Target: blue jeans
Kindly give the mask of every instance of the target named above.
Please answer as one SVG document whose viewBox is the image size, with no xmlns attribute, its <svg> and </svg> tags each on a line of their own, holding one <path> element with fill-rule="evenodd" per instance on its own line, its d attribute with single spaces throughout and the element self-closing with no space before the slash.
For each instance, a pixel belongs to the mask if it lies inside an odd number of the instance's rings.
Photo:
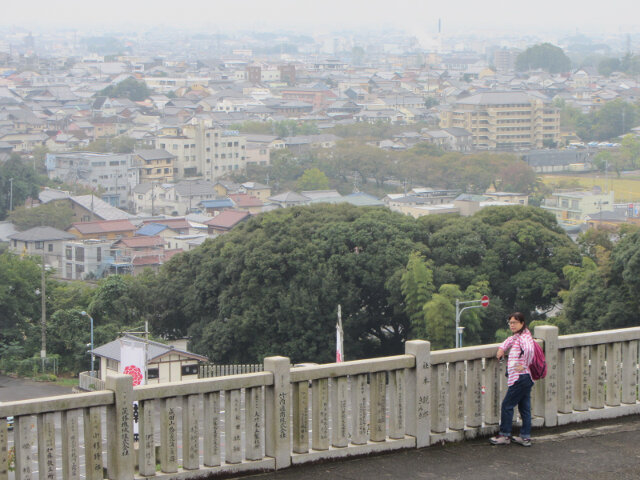
<svg viewBox="0 0 640 480">
<path fill-rule="evenodd" d="M 529 374 L 523 374 L 519 378 L 513 385 L 509 386 L 506 394 L 501 406 L 501 413 L 500 434 L 504 436 L 511 436 L 514 409 L 517 404 L 522 421 L 522 427 L 519 434 L 523 438 L 530 438 L 531 434 L 531 390 L 534 383 Z"/>
</svg>

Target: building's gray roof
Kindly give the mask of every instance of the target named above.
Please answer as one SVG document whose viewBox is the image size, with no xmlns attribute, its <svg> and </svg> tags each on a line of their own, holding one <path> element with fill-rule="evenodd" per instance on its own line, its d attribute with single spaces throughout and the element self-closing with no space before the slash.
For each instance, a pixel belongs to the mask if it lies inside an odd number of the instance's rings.
<svg viewBox="0 0 640 480">
<path fill-rule="evenodd" d="M 178 349 L 170 345 L 163 344 L 128 334 L 124 334 L 122 338 L 138 341 L 142 343 L 147 343 L 147 363 L 170 352 L 186 356 L 205 362 L 208 358 L 203 356 L 183 350 Z M 93 353 L 97 356 L 108 358 L 113 360 L 120 361 L 120 338 L 113 341 L 93 349 Z"/>
<path fill-rule="evenodd" d="M 38 226 L 25 231 L 9 235 L 8 239 L 27 242 L 44 241 L 71 240 L 76 238 L 73 234 L 48 226 Z"/>
<path fill-rule="evenodd" d="M 292 191 L 288 191 L 268 198 L 269 200 L 274 202 L 295 203 L 303 203 L 309 201 L 309 198 L 305 196 Z"/>
<path fill-rule="evenodd" d="M 1 222 L 0 223 L 0 242 L 7 241 L 8 241 L 10 235 L 14 234 L 18 232 L 12 222 L 7 221 L 3 221 Z"/>
<path fill-rule="evenodd" d="M 172 154 L 163 149 L 149 149 L 147 150 L 136 150 L 134 153 L 142 158 L 142 159 L 147 160 L 170 159 L 175 158 L 175 155 Z"/>
<path fill-rule="evenodd" d="M 197 181 L 193 182 L 187 181 L 181 181 L 175 185 L 175 189 L 179 196 L 188 196 L 215 195 L 214 183 L 207 181 Z"/>
<path fill-rule="evenodd" d="M 478 105 L 493 105 L 516 104 L 530 104 L 533 100 L 540 99 L 550 103 L 550 99 L 540 94 L 534 94 L 530 92 L 518 92 L 508 91 L 506 92 L 486 92 L 473 95 L 456 101 L 455 104 Z"/>
<path fill-rule="evenodd" d="M 71 197 L 72 201 L 82 206 L 97 216 L 104 220 L 113 220 L 134 218 L 136 216 L 130 214 L 111 205 L 99 198 L 92 195 L 84 195 L 80 196 L 75 196 Z"/>
<path fill-rule="evenodd" d="M 357 206 L 385 206 L 384 202 L 373 196 L 362 192 L 357 192 L 348 195 L 344 197 L 347 202 Z"/>
</svg>

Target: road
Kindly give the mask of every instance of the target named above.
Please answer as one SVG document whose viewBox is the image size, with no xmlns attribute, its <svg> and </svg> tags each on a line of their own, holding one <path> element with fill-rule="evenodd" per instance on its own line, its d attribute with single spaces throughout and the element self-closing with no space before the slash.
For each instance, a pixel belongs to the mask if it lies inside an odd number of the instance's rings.
<svg viewBox="0 0 640 480">
<path fill-rule="evenodd" d="M 0 374 L 0 402 L 4 402 L 52 396 L 71 393 L 71 388 L 52 384 L 44 382 L 37 382 L 25 379 L 8 377 Z"/>
</svg>

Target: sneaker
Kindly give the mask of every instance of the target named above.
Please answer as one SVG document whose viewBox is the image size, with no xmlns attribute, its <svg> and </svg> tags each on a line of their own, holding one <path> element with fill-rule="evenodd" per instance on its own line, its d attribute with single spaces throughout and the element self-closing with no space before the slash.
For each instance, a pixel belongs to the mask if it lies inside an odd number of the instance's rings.
<svg viewBox="0 0 640 480">
<path fill-rule="evenodd" d="M 513 442 L 519 445 L 526 447 L 530 447 L 531 445 L 531 439 L 529 438 L 524 438 L 517 436 L 513 436 L 511 439 Z"/>
<path fill-rule="evenodd" d="M 490 438 L 490 443 L 494 445 L 505 445 L 510 444 L 510 440 L 509 436 L 499 435 Z"/>
</svg>

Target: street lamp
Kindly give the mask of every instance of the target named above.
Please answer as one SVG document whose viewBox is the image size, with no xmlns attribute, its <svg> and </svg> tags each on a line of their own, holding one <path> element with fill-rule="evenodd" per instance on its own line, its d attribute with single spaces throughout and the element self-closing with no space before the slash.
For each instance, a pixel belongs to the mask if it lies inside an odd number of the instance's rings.
<svg viewBox="0 0 640 480">
<path fill-rule="evenodd" d="M 90 346 L 91 344 L 91 376 L 93 377 L 95 376 L 94 365 L 94 361 L 95 357 L 94 352 L 93 326 L 93 318 L 85 311 L 81 311 L 80 314 L 84 316 L 86 316 L 90 319 L 91 331 Z"/>
<path fill-rule="evenodd" d="M 468 309 L 475 308 L 485 308 L 489 306 L 489 296 L 483 295 L 481 299 L 461 302 L 456 298 L 456 309 L 455 328 L 456 340 L 455 344 L 456 348 L 462 348 L 462 336 L 464 328 L 460 326 L 460 317 L 463 311 Z M 462 308 L 461 310 L 459 306 L 465 304 L 474 304 Z"/>
</svg>

